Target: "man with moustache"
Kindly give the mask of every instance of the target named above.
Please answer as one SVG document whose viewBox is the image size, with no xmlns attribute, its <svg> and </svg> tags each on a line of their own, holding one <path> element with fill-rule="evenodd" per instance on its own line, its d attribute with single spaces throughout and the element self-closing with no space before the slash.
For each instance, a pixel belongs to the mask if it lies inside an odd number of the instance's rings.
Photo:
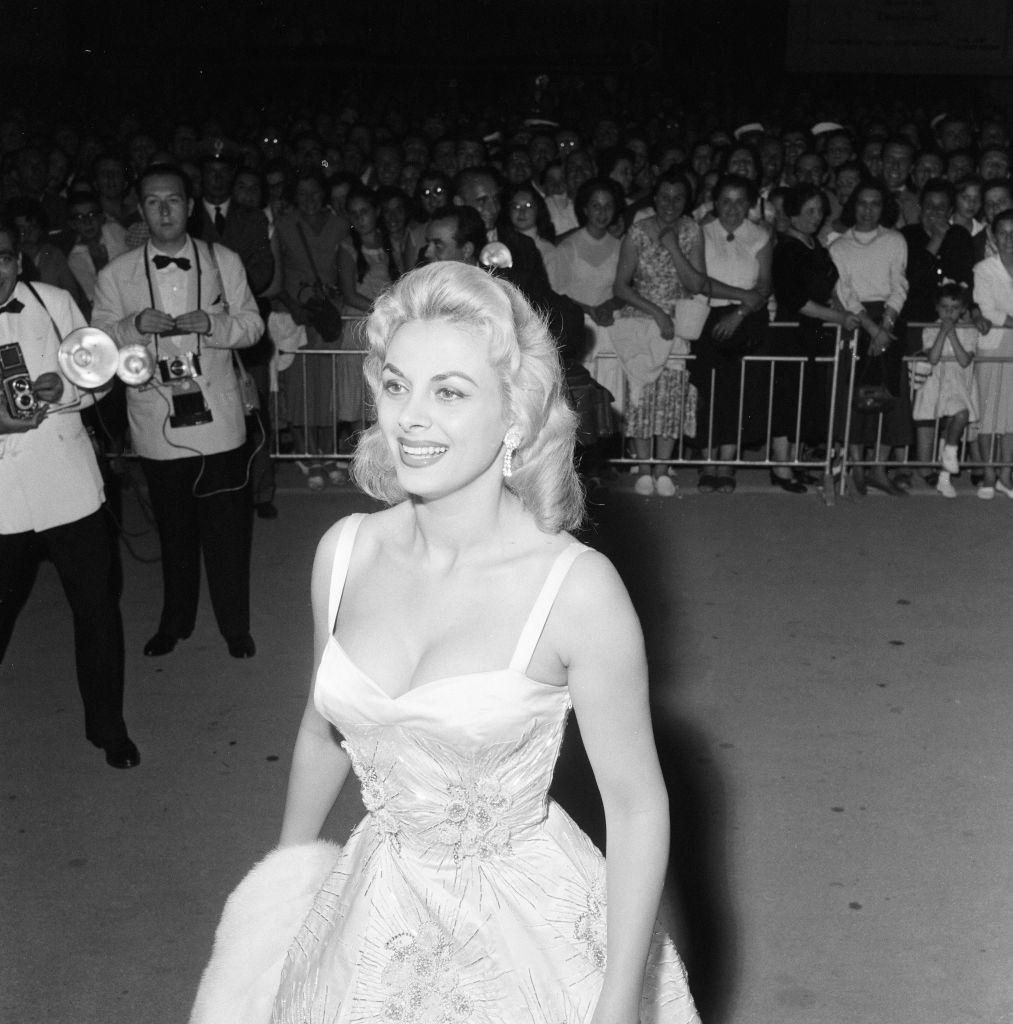
<svg viewBox="0 0 1013 1024">
<path fill-rule="evenodd" d="M 78 409 L 76 388 L 62 377 L 57 356 L 62 338 L 85 322 L 67 291 L 52 286 L 19 280 L 22 265 L 16 228 L 0 223 L 0 341 L 7 385 L 0 396 L 0 656 L 2 658 L 27 592 L 39 540 L 46 546 L 73 613 L 75 658 L 78 684 L 84 707 L 86 739 L 104 751 L 108 766 L 125 770 L 140 764 L 140 754 L 129 736 L 123 719 L 124 660 L 122 623 L 119 610 L 116 553 L 105 511 L 102 478 Z M 30 666 L 23 667 L 21 685 L 33 685 Z"/>
</svg>

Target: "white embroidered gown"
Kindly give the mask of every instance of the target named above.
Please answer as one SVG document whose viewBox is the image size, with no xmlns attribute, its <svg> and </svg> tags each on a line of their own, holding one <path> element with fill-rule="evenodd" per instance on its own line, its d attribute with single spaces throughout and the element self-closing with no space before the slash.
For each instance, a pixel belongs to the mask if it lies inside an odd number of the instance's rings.
<svg viewBox="0 0 1013 1024">
<path fill-rule="evenodd" d="M 575 542 L 558 556 L 538 597 L 507 669 L 434 679 L 393 699 L 351 662 L 333 636 L 321 662 L 313 691 L 317 708 L 342 734 L 368 813 L 350 838 L 289 951 L 272 1017 L 273 1024 L 580 1024 L 590 1021 L 601 986 L 605 961 L 605 867 L 597 847 L 547 795 L 570 703 L 567 689 L 533 680 L 524 673 L 569 565 L 587 548 Z M 699 1024 L 681 963 L 670 939 L 658 928 L 653 938 L 642 1007 L 643 1023 Z M 335 554 L 328 620 L 334 624 L 360 517 L 344 528 Z"/>
</svg>

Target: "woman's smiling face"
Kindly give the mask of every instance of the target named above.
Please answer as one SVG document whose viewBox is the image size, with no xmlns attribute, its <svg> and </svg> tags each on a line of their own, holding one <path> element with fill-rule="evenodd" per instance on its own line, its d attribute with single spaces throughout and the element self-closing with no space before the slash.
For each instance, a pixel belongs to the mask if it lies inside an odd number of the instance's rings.
<svg viewBox="0 0 1013 1024">
<path fill-rule="evenodd" d="M 883 198 L 878 188 L 863 187 L 859 191 L 856 198 L 855 211 L 855 229 L 859 231 L 873 231 L 879 226 L 883 208 Z"/>
<path fill-rule="evenodd" d="M 467 326 L 437 320 L 407 322 L 397 329 L 388 344 L 376 406 L 379 427 L 391 453 L 398 480 L 409 494 L 430 501 L 471 487 L 480 479 L 501 484 L 500 456 L 508 422 L 502 384 L 491 362 L 489 341 Z"/>
<path fill-rule="evenodd" d="M 667 225 L 674 224 L 684 213 L 688 200 L 688 196 L 684 184 L 677 182 L 663 182 L 657 188 L 654 195 L 654 208 L 659 221 Z"/>
<path fill-rule="evenodd" d="M 791 218 L 792 228 L 807 236 L 812 236 L 818 231 L 824 216 L 824 207 L 819 197 L 813 196 L 804 203 L 797 214 Z"/>
<path fill-rule="evenodd" d="M 590 232 L 597 237 L 602 237 L 608 229 L 615 216 L 615 201 L 611 193 L 603 189 L 597 189 L 592 192 L 584 209 L 587 220 L 587 227 Z"/>
<path fill-rule="evenodd" d="M 747 190 L 742 187 L 730 185 L 722 189 L 715 202 L 715 208 L 718 219 L 723 227 L 730 232 L 734 232 L 744 221 L 748 213 L 750 205 Z"/>
</svg>

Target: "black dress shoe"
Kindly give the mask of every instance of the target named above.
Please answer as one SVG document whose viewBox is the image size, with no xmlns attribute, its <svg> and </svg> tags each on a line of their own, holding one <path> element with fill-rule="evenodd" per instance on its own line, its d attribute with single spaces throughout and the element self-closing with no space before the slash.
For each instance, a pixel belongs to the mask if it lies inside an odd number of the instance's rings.
<svg viewBox="0 0 1013 1024">
<path fill-rule="evenodd" d="M 144 656 L 151 657 L 155 657 L 162 656 L 171 652 L 175 647 L 179 639 L 162 632 L 156 632 L 145 645 L 143 651 Z"/>
<path fill-rule="evenodd" d="M 792 476 L 786 478 L 782 478 L 772 471 L 770 471 L 770 480 L 771 484 L 778 487 L 787 492 L 797 494 L 807 493 L 807 488 L 804 483 Z"/>
<path fill-rule="evenodd" d="M 878 490 L 891 496 L 899 497 L 906 496 L 908 492 L 903 488 L 898 485 L 883 473 L 868 473 L 866 476 L 866 487 Z"/>
<path fill-rule="evenodd" d="M 823 481 L 823 475 L 815 472 L 795 469 L 792 472 L 793 477 L 804 485 L 817 486 L 821 485 Z"/>
<path fill-rule="evenodd" d="M 249 634 L 227 640 L 228 650 L 230 655 L 235 658 L 252 658 L 256 652 L 255 644 L 251 636 Z"/>
<path fill-rule="evenodd" d="M 254 507 L 258 518 L 273 520 L 278 518 L 278 510 L 274 504 L 269 501 L 255 503 Z"/>
<path fill-rule="evenodd" d="M 137 746 L 128 738 L 119 743 L 105 747 L 105 758 L 108 765 L 117 769 L 128 769 L 140 765 L 140 756 Z"/>
</svg>

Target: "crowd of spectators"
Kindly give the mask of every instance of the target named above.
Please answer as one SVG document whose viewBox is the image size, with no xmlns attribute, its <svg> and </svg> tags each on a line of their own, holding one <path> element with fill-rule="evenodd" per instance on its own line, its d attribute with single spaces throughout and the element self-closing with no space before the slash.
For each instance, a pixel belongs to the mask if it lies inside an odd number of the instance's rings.
<svg viewBox="0 0 1013 1024">
<path fill-rule="evenodd" d="M 279 436 L 310 456 L 299 462 L 312 489 L 344 480 L 342 464 L 364 415 L 357 336 L 348 319 L 362 313 L 388 284 L 425 260 L 477 260 L 489 240 L 508 245 L 514 278 L 551 319 L 565 362 L 586 363 L 613 394 L 643 495 L 676 493 L 665 464 L 676 447 L 696 457 L 700 491 L 731 492 L 742 450 L 768 445 L 772 485 L 801 494 L 812 481 L 789 465 L 828 442 L 850 449 L 857 487 L 898 495 L 925 485 L 951 496 L 956 450 L 974 465 L 978 497 L 1013 494 L 1013 386 L 1000 359 L 1011 355 L 1013 236 L 1001 214 L 1013 207 L 1008 129 L 1001 115 L 911 112 L 897 106 L 800 109 L 743 120 L 708 106 L 695 113 L 674 112 L 670 103 L 624 105 L 606 91 L 604 107 L 520 109 L 466 117 L 435 110 L 411 115 L 350 104 L 152 124 L 131 116 L 107 127 L 9 114 L 0 124 L 0 203 L 20 232 L 25 276 L 65 288 L 88 316 L 99 270 L 147 238 L 131 185 L 152 162 L 182 168 L 218 241 L 237 249 L 269 328 L 265 351 L 247 358 L 263 393 L 281 388 Z M 812 357 L 834 351 L 826 325 L 859 332 L 853 386 L 880 384 L 893 396 L 885 413 L 855 409 L 829 407 L 825 375 L 813 368 L 801 388 L 798 364 L 741 363 L 745 355 Z M 917 384 L 935 375 L 935 383 L 911 405 L 907 357 L 926 354 Z M 975 363 L 961 409 L 944 376 Z M 948 327 L 954 305 L 938 289 L 959 284 L 960 344 Z M 294 357 L 300 349 L 348 352 L 331 363 Z M 344 330 L 326 313 L 328 304 L 345 316 Z M 771 321 L 798 323 L 795 329 L 770 328 Z M 208 237 L 198 219 L 190 234 Z M 232 209 L 249 212 L 240 227 Z M 269 494 L 257 503 L 269 515 Z"/>
</svg>

